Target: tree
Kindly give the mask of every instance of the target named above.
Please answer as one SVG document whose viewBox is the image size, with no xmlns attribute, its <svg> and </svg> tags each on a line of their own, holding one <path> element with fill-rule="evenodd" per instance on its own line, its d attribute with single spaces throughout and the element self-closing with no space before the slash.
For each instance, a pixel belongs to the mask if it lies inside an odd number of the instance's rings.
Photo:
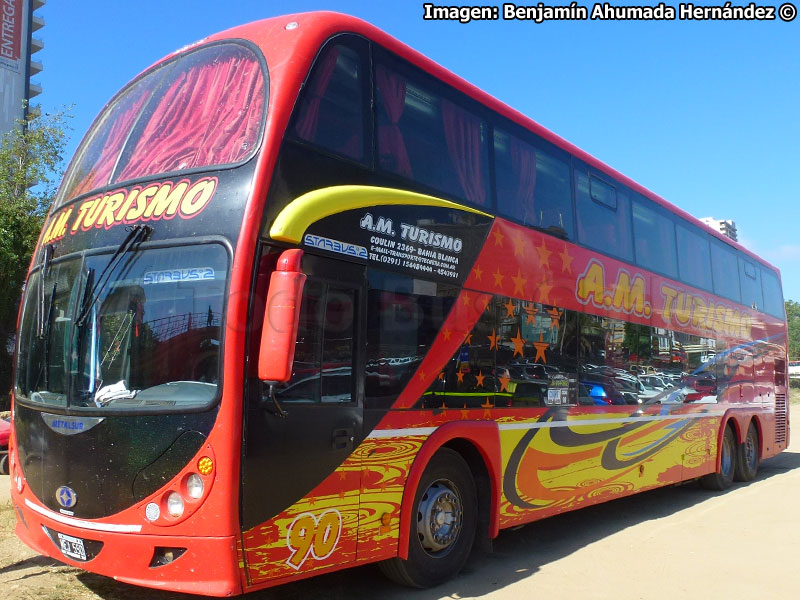
<svg viewBox="0 0 800 600">
<path fill-rule="evenodd" d="M 800 358 L 800 303 L 790 300 L 786 300 L 785 305 L 786 315 L 788 327 L 788 357 L 795 359 Z"/>
<path fill-rule="evenodd" d="M 7 402 L 6 392 L 11 389 L 11 349 L 16 323 L 19 299 L 33 250 L 62 174 L 63 153 L 67 140 L 67 119 L 71 117 L 67 109 L 51 113 L 43 113 L 39 107 L 32 107 L 24 120 L 18 122 L 19 127 L 5 133 L 0 145 L 0 410 Z"/>
</svg>

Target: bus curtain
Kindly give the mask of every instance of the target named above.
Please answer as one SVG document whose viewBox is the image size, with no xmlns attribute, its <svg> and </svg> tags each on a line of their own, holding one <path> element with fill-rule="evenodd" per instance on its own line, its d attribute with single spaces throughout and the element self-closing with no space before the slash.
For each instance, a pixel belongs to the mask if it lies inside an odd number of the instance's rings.
<svg viewBox="0 0 800 600">
<path fill-rule="evenodd" d="M 483 175 L 483 161 L 481 137 L 481 123 L 480 119 L 449 101 L 442 98 L 441 109 L 448 152 L 467 200 L 483 206 L 486 202 L 486 188 Z"/>
<path fill-rule="evenodd" d="M 402 131 L 398 124 L 405 108 L 407 81 L 403 76 L 389 70 L 381 64 L 376 67 L 376 81 L 381 103 L 388 120 L 388 124 L 380 124 L 378 128 L 378 145 L 380 156 L 380 163 L 383 168 L 395 173 L 411 178 L 413 174 Z"/>
<path fill-rule="evenodd" d="M 311 80 L 310 88 L 306 93 L 295 126 L 296 133 L 300 138 L 311 142 L 315 140 L 322 100 L 326 92 L 334 72 L 339 55 L 339 47 L 333 46 L 320 61 Z"/>
<path fill-rule="evenodd" d="M 132 152 L 127 164 L 117 179 L 122 180 L 158 173 L 203 166 L 234 163 L 245 158 L 256 142 L 261 123 L 265 91 L 259 62 L 234 54 L 223 55 L 218 61 L 205 62 L 187 70 L 181 70 L 169 81 L 164 84 L 164 90 Z"/>
<path fill-rule="evenodd" d="M 534 194 L 536 182 L 536 157 L 534 148 L 513 136 L 509 136 L 510 142 L 510 155 L 513 174 L 517 181 L 516 200 L 521 209 L 520 213 L 525 224 L 538 224 L 534 208 Z"/>
<path fill-rule="evenodd" d="M 84 156 L 80 159 L 86 164 L 93 164 L 92 168 L 81 180 L 77 182 L 70 193 L 70 197 L 75 197 L 89 191 L 109 184 L 111 176 L 121 150 L 142 107 L 150 97 L 153 88 L 148 87 L 143 90 L 136 88 L 132 90 L 127 97 L 121 100 L 91 142 L 86 154 L 100 153 L 96 159 L 87 161 Z"/>
</svg>

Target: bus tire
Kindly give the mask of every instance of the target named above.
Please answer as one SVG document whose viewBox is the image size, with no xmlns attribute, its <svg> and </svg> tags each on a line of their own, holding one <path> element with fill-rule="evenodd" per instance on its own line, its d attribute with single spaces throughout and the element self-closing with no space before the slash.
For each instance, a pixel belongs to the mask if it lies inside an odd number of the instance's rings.
<svg viewBox="0 0 800 600">
<path fill-rule="evenodd" d="M 380 568 L 385 575 L 397 583 L 411 587 L 424 588 L 435 586 L 453 577 L 463 568 L 470 554 L 477 528 L 477 495 L 475 483 L 469 467 L 459 453 L 447 448 L 442 448 L 432 457 L 421 478 L 414 499 L 409 535 L 409 550 L 407 560 L 396 557 L 380 563 Z"/>
<path fill-rule="evenodd" d="M 0 458 L 0 474 L 4 475 L 8 475 L 9 474 L 8 463 L 8 454 L 3 454 Z"/>
<path fill-rule="evenodd" d="M 734 477 L 737 481 L 750 482 L 756 477 L 760 460 L 759 453 L 759 438 L 757 429 L 754 423 L 750 422 L 746 437 L 743 443 L 737 446 L 737 453 Z"/>
<path fill-rule="evenodd" d="M 730 426 L 726 426 L 720 447 L 719 468 L 717 472 L 709 474 L 701 478 L 701 485 L 707 489 L 720 491 L 728 489 L 732 484 L 736 467 L 736 460 L 737 456 L 735 439 L 733 431 Z"/>
</svg>

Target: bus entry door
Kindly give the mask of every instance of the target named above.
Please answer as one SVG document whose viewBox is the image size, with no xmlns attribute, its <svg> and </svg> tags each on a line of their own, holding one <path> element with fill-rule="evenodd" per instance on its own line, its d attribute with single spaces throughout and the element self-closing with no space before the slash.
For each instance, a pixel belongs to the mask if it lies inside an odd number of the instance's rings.
<svg viewBox="0 0 800 600">
<path fill-rule="evenodd" d="M 365 272 L 361 266 L 304 254 L 301 269 L 307 276 L 303 289 L 291 377 L 287 383 L 276 385 L 270 394 L 269 385 L 249 376 L 242 465 L 242 540 L 248 578 L 251 584 L 354 561 L 356 557 L 359 506 L 360 466 L 353 452 L 363 438 L 363 316 Z M 260 281 L 269 281 L 269 269 L 279 252 L 265 247 L 261 263 L 267 273 L 258 275 Z M 253 322 L 258 322 L 259 299 L 267 296 L 257 288 Z M 259 357 L 251 356 L 250 364 Z"/>
</svg>

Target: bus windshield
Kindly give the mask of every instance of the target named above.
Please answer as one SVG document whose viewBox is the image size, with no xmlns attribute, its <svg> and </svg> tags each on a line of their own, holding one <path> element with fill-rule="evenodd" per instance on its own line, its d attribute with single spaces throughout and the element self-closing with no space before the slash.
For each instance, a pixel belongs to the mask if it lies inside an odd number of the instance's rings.
<svg viewBox="0 0 800 600">
<path fill-rule="evenodd" d="M 228 254 L 220 244 L 199 245 L 130 250 L 114 262 L 112 253 L 67 258 L 32 273 L 19 333 L 20 345 L 16 374 L 17 399 L 48 407 L 139 410 L 168 409 L 179 410 L 207 405 L 217 396 L 222 315 L 228 267 Z"/>
<path fill-rule="evenodd" d="M 158 66 L 137 80 L 108 104 L 85 137 L 65 176 L 55 203 L 56 208 L 76 197 L 99 188 L 150 175 L 241 163 L 253 155 L 260 135 L 267 92 L 261 64 L 251 48 L 235 43 L 226 43 L 202 47 Z"/>
</svg>

